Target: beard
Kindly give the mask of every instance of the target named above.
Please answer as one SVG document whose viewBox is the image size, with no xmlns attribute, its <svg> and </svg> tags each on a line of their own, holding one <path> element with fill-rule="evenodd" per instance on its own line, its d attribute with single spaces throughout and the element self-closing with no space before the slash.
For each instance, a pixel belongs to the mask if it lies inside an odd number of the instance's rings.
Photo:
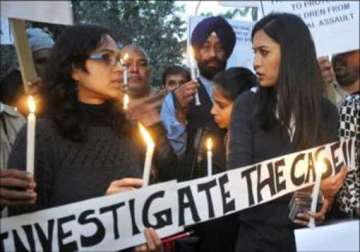
<svg viewBox="0 0 360 252">
<path fill-rule="evenodd" d="M 345 86 L 350 86 L 354 83 L 359 79 L 359 67 L 355 66 L 351 66 L 349 65 L 344 61 L 340 59 L 335 59 L 333 63 L 335 75 L 336 75 L 336 79 L 340 85 L 340 86 L 347 87 Z"/>
<path fill-rule="evenodd" d="M 220 72 L 224 70 L 225 70 L 227 61 L 224 59 L 225 60 L 221 60 L 217 58 L 212 58 L 208 60 L 202 60 L 204 61 L 198 60 L 197 62 L 198 68 L 201 75 L 210 80 L 212 80 L 215 75 Z M 209 66 L 210 63 L 214 63 L 212 62 L 216 62 L 216 66 Z"/>
</svg>

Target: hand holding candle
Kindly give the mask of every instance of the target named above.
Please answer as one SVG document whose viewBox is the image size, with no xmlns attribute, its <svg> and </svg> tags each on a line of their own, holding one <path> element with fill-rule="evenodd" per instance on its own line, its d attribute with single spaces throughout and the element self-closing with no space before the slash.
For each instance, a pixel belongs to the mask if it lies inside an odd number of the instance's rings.
<svg viewBox="0 0 360 252">
<path fill-rule="evenodd" d="M 145 142 L 147 147 L 146 151 L 146 155 L 145 159 L 144 168 L 143 174 L 144 186 L 147 186 L 149 183 L 149 181 L 151 169 L 153 154 L 154 154 L 155 144 L 152 139 L 150 135 L 147 130 L 143 127 L 143 125 L 139 123 L 138 125 L 142 136 L 143 136 Z"/>
<path fill-rule="evenodd" d="M 36 118 L 35 113 L 36 107 L 35 102 L 32 96 L 29 96 L 28 100 L 29 112 L 27 119 L 27 146 L 26 165 L 26 169 L 30 174 L 34 174 L 34 164 L 35 144 L 35 134 Z"/>
<path fill-rule="evenodd" d="M 196 74 L 196 68 L 194 58 L 194 54 L 193 50 L 191 46 L 189 46 L 189 63 L 190 67 L 191 75 L 192 80 L 196 80 L 197 79 Z M 197 91 L 195 94 L 195 104 L 196 106 L 200 106 L 201 104 L 199 97 L 199 95 Z"/>
<path fill-rule="evenodd" d="M 316 178 L 312 193 L 312 199 L 310 212 L 315 213 L 317 209 L 317 203 L 320 191 L 321 179 L 323 173 L 326 169 L 323 159 L 319 158 L 315 168 Z M 312 228 L 315 227 L 315 221 L 314 217 L 310 217 L 310 220 L 308 226 Z"/>
<path fill-rule="evenodd" d="M 208 138 L 207 141 L 206 145 L 207 147 L 207 175 L 210 176 L 212 175 L 212 151 L 213 143 L 211 138 Z"/>
</svg>

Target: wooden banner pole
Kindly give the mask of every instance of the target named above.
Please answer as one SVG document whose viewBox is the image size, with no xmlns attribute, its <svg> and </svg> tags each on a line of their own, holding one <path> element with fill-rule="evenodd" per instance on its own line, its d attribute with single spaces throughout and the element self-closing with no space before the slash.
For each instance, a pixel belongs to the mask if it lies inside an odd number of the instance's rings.
<svg viewBox="0 0 360 252">
<path fill-rule="evenodd" d="M 32 54 L 29 44 L 28 38 L 26 32 L 26 25 L 25 20 L 9 18 L 11 27 L 17 56 L 21 71 L 25 92 L 28 93 L 30 88 L 31 84 L 39 81 L 40 79 L 37 74 L 34 66 Z"/>
</svg>

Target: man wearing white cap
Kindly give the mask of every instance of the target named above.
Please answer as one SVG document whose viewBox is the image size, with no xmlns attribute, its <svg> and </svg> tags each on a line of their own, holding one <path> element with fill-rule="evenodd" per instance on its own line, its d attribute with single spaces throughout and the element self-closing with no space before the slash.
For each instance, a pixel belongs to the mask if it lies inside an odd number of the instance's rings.
<svg viewBox="0 0 360 252">
<path fill-rule="evenodd" d="M 29 28 L 28 30 L 27 28 L 27 33 L 29 41 L 29 44 L 32 52 L 35 68 L 37 72 L 41 78 L 44 76 L 45 71 L 45 67 L 50 54 L 51 48 L 53 47 L 54 43 L 54 42 L 50 35 L 39 28 Z"/>
</svg>

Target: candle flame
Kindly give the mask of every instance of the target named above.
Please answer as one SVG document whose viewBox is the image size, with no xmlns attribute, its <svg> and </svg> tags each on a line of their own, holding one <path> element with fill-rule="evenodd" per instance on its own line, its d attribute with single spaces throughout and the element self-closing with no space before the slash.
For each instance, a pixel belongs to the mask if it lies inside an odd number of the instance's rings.
<svg viewBox="0 0 360 252">
<path fill-rule="evenodd" d="M 121 59 L 121 64 L 126 67 L 126 61 L 129 57 L 128 53 L 125 53 L 123 57 Z"/>
<path fill-rule="evenodd" d="M 208 152 L 209 151 L 211 151 L 213 146 L 213 143 L 211 138 L 208 138 L 206 144 Z"/>
<path fill-rule="evenodd" d="M 154 148 L 155 146 L 155 144 L 150 134 L 149 133 L 141 123 L 138 123 L 138 126 L 145 142 L 148 148 L 149 147 Z"/>
<path fill-rule="evenodd" d="M 28 102 L 29 112 L 31 113 L 35 113 L 36 107 L 35 101 L 33 97 L 30 95 L 28 98 Z"/>
<path fill-rule="evenodd" d="M 126 110 L 128 109 L 129 99 L 129 98 L 128 94 L 124 94 L 123 99 L 123 109 Z"/>
<path fill-rule="evenodd" d="M 317 160 L 316 164 L 316 168 L 320 174 L 323 174 L 326 170 L 327 167 L 324 160 L 326 159 L 323 157 L 324 156 L 320 154 Z"/>
</svg>

